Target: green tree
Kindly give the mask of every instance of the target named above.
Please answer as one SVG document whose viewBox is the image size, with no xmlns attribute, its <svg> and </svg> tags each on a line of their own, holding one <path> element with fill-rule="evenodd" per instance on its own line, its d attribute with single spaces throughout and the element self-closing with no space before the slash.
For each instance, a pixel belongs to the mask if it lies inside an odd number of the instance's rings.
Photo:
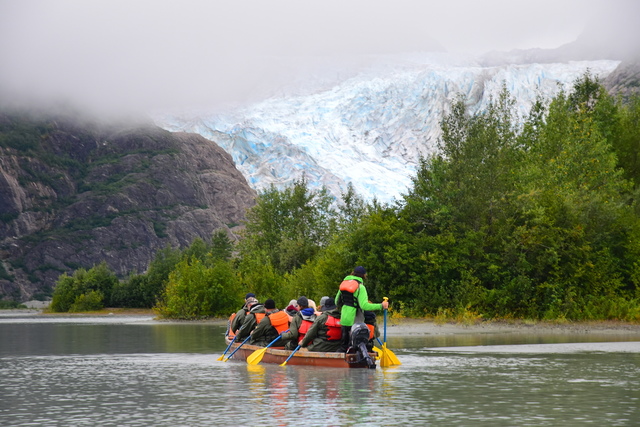
<svg viewBox="0 0 640 427">
<path fill-rule="evenodd" d="M 146 280 L 140 280 L 139 284 L 141 288 L 140 290 L 142 303 L 142 307 L 152 308 L 156 303 L 158 298 L 163 291 L 170 274 L 175 268 L 182 257 L 182 253 L 179 249 L 175 249 L 169 245 L 157 251 L 145 274 Z"/>
<path fill-rule="evenodd" d="M 162 297 L 154 309 L 162 316 L 168 318 L 193 319 L 204 318 L 219 315 L 225 315 L 234 310 L 238 300 L 239 280 L 230 263 L 222 260 L 215 261 L 210 267 L 196 258 L 181 260 L 170 274 Z"/>
<path fill-rule="evenodd" d="M 541 101 L 535 104 L 525 124 L 518 127 L 511 113 L 511 102 L 506 90 L 483 114 L 469 115 L 460 99 L 443 122 L 443 136 L 439 153 L 421 161 L 411 189 L 404 198 L 399 216 L 407 222 L 412 237 L 404 245 L 405 254 L 398 257 L 412 260 L 405 267 L 410 282 L 415 276 L 417 285 L 400 297 L 406 304 L 413 294 L 420 297 L 413 306 L 422 306 L 432 314 L 438 308 L 478 310 L 488 316 L 579 318 L 609 315 L 597 309 L 605 299 L 616 300 L 637 283 L 638 219 L 629 204 L 630 187 L 618 168 L 611 140 L 621 134 L 617 110 L 601 87 L 588 74 L 576 81 L 573 93 L 558 95 L 546 109 Z M 392 249 L 399 252 L 403 247 L 396 243 Z M 384 271 L 394 271 L 385 261 Z"/>
<path fill-rule="evenodd" d="M 218 230 L 213 233 L 211 243 L 211 247 L 210 252 L 213 259 L 220 260 L 230 260 L 232 256 L 233 252 L 233 244 L 228 235 L 224 230 Z"/>
<path fill-rule="evenodd" d="M 267 253 L 270 264 L 281 274 L 298 268 L 315 256 L 320 248 L 326 245 L 335 227 L 335 212 L 331 206 L 333 201 L 326 189 L 310 190 L 307 181 L 303 178 L 284 190 L 278 190 L 273 186 L 259 195 L 256 205 L 248 212 L 245 232 L 239 246 L 241 258 L 252 257 L 254 253 Z"/>
<path fill-rule="evenodd" d="M 54 290 L 50 309 L 55 312 L 83 311 L 92 310 L 96 310 L 104 307 L 104 301 L 110 301 L 112 290 L 119 282 L 117 277 L 107 266 L 104 261 L 88 270 L 82 269 L 77 269 L 71 277 L 66 274 L 61 275 L 56 284 Z"/>
<path fill-rule="evenodd" d="M 630 98 L 627 104 L 620 107 L 618 111 L 619 129 L 612 141 L 613 148 L 618 158 L 618 165 L 624 170 L 624 174 L 626 178 L 633 181 L 636 188 L 640 187 L 640 95 L 636 95 Z"/>
<path fill-rule="evenodd" d="M 146 295 L 149 290 L 148 281 L 148 276 L 143 274 L 132 274 L 124 280 L 113 286 L 110 306 L 114 307 L 135 308 L 151 308 L 155 302 L 156 295 Z"/>
</svg>

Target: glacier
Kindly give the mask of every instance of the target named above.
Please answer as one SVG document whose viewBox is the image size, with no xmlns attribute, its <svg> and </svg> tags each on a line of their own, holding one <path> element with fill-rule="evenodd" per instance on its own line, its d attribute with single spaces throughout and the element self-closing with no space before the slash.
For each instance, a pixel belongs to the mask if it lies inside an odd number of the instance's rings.
<svg viewBox="0 0 640 427">
<path fill-rule="evenodd" d="M 250 105 L 223 112 L 209 113 L 205 111 L 157 114 L 153 119 L 157 125 L 168 130 L 196 133 L 216 143 L 231 155 L 237 167 L 254 189 L 261 191 L 273 185 L 281 189 L 304 176 L 311 189 L 326 188 L 338 199 L 350 183 L 363 199 L 389 203 L 399 199 L 409 189 L 420 157 L 435 152 L 441 134 L 440 123 L 457 96 L 464 97 L 471 112 L 481 112 L 505 85 L 516 101 L 516 116 L 525 118 L 538 96 L 548 100 L 562 90 L 569 90 L 574 82 L 587 71 L 602 79 L 616 68 L 620 61 L 605 60 L 552 63 L 510 64 L 498 66 L 482 66 L 477 60 L 441 54 L 428 54 L 381 62 L 310 93 L 275 96 Z"/>
</svg>

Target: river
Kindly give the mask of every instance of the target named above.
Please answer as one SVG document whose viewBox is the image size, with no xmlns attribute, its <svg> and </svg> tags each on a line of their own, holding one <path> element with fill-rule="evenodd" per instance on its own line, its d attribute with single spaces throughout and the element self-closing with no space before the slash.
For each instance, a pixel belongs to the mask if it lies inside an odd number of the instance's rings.
<svg viewBox="0 0 640 427">
<path fill-rule="evenodd" d="M 640 426 L 640 344 L 637 334 L 608 336 L 591 335 L 497 334 L 405 337 L 388 335 L 388 346 L 399 358 L 403 365 L 373 370 L 267 365 L 248 366 L 245 362 L 216 360 L 225 349 L 222 326 L 208 323 L 169 323 L 153 321 L 149 316 L 55 317 L 31 315 L 13 315 L 9 312 L 0 314 L 0 426 L 212 426 L 249 425 L 304 426 L 387 425 L 480 426 Z"/>
</svg>

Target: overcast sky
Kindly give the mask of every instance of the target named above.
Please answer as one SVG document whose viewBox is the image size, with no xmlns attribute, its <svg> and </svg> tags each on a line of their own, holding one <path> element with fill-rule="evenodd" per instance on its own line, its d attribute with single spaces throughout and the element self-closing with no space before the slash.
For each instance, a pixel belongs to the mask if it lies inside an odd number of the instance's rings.
<svg viewBox="0 0 640 427">
<path fill-rule="evenodd" d="M 515 48 L 554 48 L 574 40 L 589 23 L 611 10 L 625 10 L 625 16 L 640 17 L 640 0 L 348 0 L 114 0 L 0 0 L 0 102 L 16 100 L 28 95 L 35 99 L 61 97 L 111 108 L 180 108 L 192 105 L 225 106 L 229 103 L 258 99 L 297 78 L 297 74 L 318 67 L 329 73 L 334 63 L 346 63 L 359 56 L 434 50 L 476 54 L 493 50 L 507 50 Z"/>
</svg>

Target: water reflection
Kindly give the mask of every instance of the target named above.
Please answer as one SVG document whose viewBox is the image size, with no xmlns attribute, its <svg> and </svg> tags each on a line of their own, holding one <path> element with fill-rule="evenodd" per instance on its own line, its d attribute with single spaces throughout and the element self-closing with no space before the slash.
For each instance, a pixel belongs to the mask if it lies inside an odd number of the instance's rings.
<svg viewBox="0 0 640 427">
<path fill-rule="evenodd" d="M 31 323 L 22 324 L 18 323 L 6 324 L 0 323 L 0 357 L 5 353 L 30 355 L 31 354 L 49 355 L 62 354 L 92 354 L 101 353 L 105 354 L 163 352 L 213 353 L 219 349 L 223 328 L 204 324 L 151 324 L 137 325 L 115 324 Z M 11 347 L 1 344 L 11 342 Z"/>
</svg>

